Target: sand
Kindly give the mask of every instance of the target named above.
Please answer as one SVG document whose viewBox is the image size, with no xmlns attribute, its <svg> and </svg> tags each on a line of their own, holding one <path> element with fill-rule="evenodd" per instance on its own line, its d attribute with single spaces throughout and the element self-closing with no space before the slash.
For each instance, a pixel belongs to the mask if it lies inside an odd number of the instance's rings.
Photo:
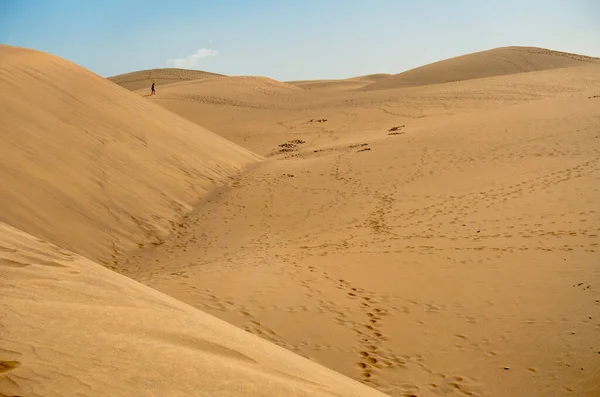
<svg viewBox="0 0 600 397">
<path fill-rule="evenodd" d="M 140 250 L 121 261 L 124 273 L 242 328 L 394 396 L 476 395 L 501 396 L 591 395 L 598 394 L 600 309 L 593 279 L 597 275 L 599 218 L 597 214 L 599 157 L 600 109 L 593 96 L 600 92 L 600 65 L 585 63 L 577 66 L 398 89 L 360 91 L 355 87 L 295 91 L 285 88 L 269 91 L 264 83 L 256 80 L 254 88 L 226 78 L 163 87 L 159 96 L 147 99 L 191 120 L 265 157 L 265 161 L 240 176 L 236 182 L 206 198 L 187 219 L 185 227 L 161 247 Z"/>
<path fill-rule="evenodd" d="M 386 74 L 371 74 L 373 75 L 368 75 L 338 80 L 316 80 L 294 81 L 289 81 L 288 83 L 306 90 L 333 91 L 341 91 L 366 87 L 371 84 L 388 78 L 392 75 Z"/>
<path fill-rule="evenodd" d="M 213 77 L 223 76 L 215 73 L 200 71 L 174 68 L 165 68 L 161 69 L 155 69 L 138 71 L 124 74 L 108 78 L 109 80 L 128 90 L 146 89 L 149 94 L 153 81 L 156 88 L 163 85 L 186 81 L 197 80 Z"/>
<path fill-rule="evenodd" d="M 387 79 L 375 82 L 362 88 L 366 90 L 375 90 L 416 86 L 497 76 L 577 66 L 582 66 L 587 64 L 598 63 L 598 58 L 589 57 L 576 54 L 554 51 L 533 47 L 505 47 L 465 55 L 445 60 L 400 73 Z"/>
<path fill-rule="evenodd" d="M 213 188 L 227 182 L 245 166 L 258 161 L 260 157 L 201 127 L 163 109 L 70 62 L 45 54 L 5 46 L 0 48 L 0 81 L 2 85 L 0 118 L 3 122 L 0 171 L 0 203 L 3 221 L 29 233 L 94 260 L 110 264 L 116 254 L 144 245 L 159 244 L 171 231 L 174 222 L 191 209 L 193 205 Z"/>
<path fill-rule="evenodd" d="M 2 326 L 0 337 L 0 393 L 4 396 L 219 396 L 380 396 L 377 392 L 178 301 L 85 259 L 4 224 L 0 224 L 0 279 Z"/>
<path fill-rule="evenodd" d="M 336 81 L 280 82 L 265 77 L 219 76 L 165 84 L 151 97 L 146 87 L 130 92 L 62 60 L 38 53 L 5 56 L 13 48 L 3 47 L 0 56 L 2 104 L 20 101 L 1 114 L 6 142 L 2 147 L 2 208 L 12 208 L 0 232 L 1 314 L 6 312 L 0 344 L 5 370 L 0 376 L 0 393 L 11 395 L 59 395 L 76 390 L 86 395 L 139 395 L 138 384 L 153 395 L 218 395 L 376 395 L 377 391 L 393 396 L 600 396 L 600 298 L 597 282 L 600 183 L 600 64 L 594 59 L 529 48 L 498 49 L 487 52 L 485 68 L 478 55 L 424 67 L 404 82 L 396 76 L 376 75 Z M 56 82 L 65 67 L 86 90 L 59 88 L 75 98 L 42 112 L 42 103 L 15 113 L 34 98 L 25 77 L 17 81 L 17 70 Z M 64 131 L 67 124 L 111 138 L 116 125 L 123 129 L 121 141 L 93 154 L 80 133 Z M 106 192 L 82 181 L 105 169 L 116 175 L 115 164 L 127 164 L 127 178 Z M 157 244 L 142 242 L 145 228 L 122 221 L 131 211 L 164 232 Z M 129 147 L 125 137 L 139 134 L 160 143 L 151 155 Z M 39 181 L 49 177 L 39 170 L 55 164 L 61 171 L 49 188 Z M 506 66 L 507 51 L 532 68 L 523 72 Z M 169 168 L 175 151 L 191 168 Z M 185 205 L 177 211 L 160 199 L 160 192 Z M 41 90 L 55 97 L 68 98 L 50 83 Z M 453 83 L 431 71 L 431 67 L 453 72 Z M 114 220 L 100 211 L 106 207 L 122 211 Z M 51 149 L 68 140 L 71 149 L 53 153 Z M 119 98 L 119 107 L 102 103 L 102 97 Z M 107 253 L 112 271 L 97 264 Z M 17 211 L 18 197 L 32 197 Z M 27 137 L 6 134 L 17 127 Z M 65 176 L 74 166 L 80 179 Z"/>
<path fill-rule="evenodd" d="M 117 86 L 112 83 L 63 59 L 31 50 L 2 46 L 0 52 L 2 142 L 1 149 L 0 296 L 0 396 L 148 396 L 165 395 L 234 396 L 377 396 L 382 394 L 365 386 L 108 269 L 88 259 L 110 257 L 139 246 L 164 244 L 162 237 L 177 229 L 191 205 L 244 169 L 262 158 Z"/>
</svg>

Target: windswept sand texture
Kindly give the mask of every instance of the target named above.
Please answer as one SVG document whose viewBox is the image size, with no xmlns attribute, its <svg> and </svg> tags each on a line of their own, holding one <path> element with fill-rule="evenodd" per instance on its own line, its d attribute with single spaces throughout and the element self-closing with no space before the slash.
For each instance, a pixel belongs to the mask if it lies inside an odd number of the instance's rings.
<svg viewBox="0 0 600 397">
<path fill-rule="evenodd" d="M 377 392 L 169 297 L 87 260 L 8 226 L 0 222 L 0 316 L 1 322 L 0 345 L 0 396 L 151 396 L 356 396 L 383 396 Z"/>
<path fill-rule="evenodd" d="M 110 263 L 114 254 L 142 245 L 159 244 L 171 230 L 175 222 L 211 189 L 225 183 L 245 166 L 258 161 L 259 157 L 203 128 L 154 105 L 90 72 L 62 59 L 34 51 L 2 46 L 0 50 L 0 119 L 2 123 L 2 143 L 0 147 L 0 196 L 1 220 L 15 227 L 92 259 Z"/>
<path fill-rule="evenodd" d="M 210 195 L 186 219 L 182 228 L 161 246 L 136 251 L 120 261 L 124 273 L 253 333 L 394 396 L 599 396 L 600 389 L 600 297 L 598 293 L 600 169 L 600 91 L 600 64 L 578 66 L 415 87 L 362 92 L 338 90 L 267 90 L 263 81 L 254 80 L 254 89 L 226 77 L 164 88 L 162 94 L 148 99 L 266 157 L 264 162 L 239 176 L 233 184 Z"/>
<path fill-rule="evenodd" d="M 288 83 L 307 90 L 324 91 L 341 91 L 361 88 L 373 83 L 386 79 L 392 75 L 387 74 L 374 74 L 370 75 L 362 76 L 352 78 L 335 80 L 316 80 L 294 81 L 287 82 Z"/>
<path fill-rule="evenodd" d="M 198 80 L 214 77 L 221 76 L 220 74 L 194 70 L 171 68 L 164 68 L 162 69 L 156 69 L 146 70 L 128 73 L 110 77 L 108 79 L 124 88 L 131 90 L 145 89 L 149 92 L 153 81 L 156 87 L 185 81 Z"/>
<path fill-rule="evenodd" d="M 376 396 L 380 393 L 103 267 L 62 247 L 70 246 L 92 257 L 100 257 L 107 251 L 129 248 L 134 241 L 141 241 L 178 227 L 175 221 L 207 192 L 247 165 L 261 158 L 132 94 L 91 73 L 57 57 L 33 51 L 4 46 L 0 48 L 1 123 L 2 129 L 0 203 L 2 221 L 0 225 L 0 396 L 8 396 L 276 396 Z M 61 248 L 7 224 L 7 222 L 58 242 Z"/>
<path fill-rule="evenodd" d="M 150 97 L 145 86 L 132 93 L 57 57 L 9 47 L 0 47 L 0 116 L 3 140 L 0 152 L 0 396 L 106 395 L 375 396 L 382 392 L 394 397 L 473 396 L 600 396 L 600 238 L 600 65 L 589 58 L 572 55 L 567 65 L 561 52 L 518 48 L 521 63 L 537 65 L 526 74 L 506 69 L 506 49 L 489 50 L 484 67 L 480 61 L 440 64 L 442 78 L 427 71 L 412 76 L 410 87 L 394 88 L 396 76 L 375 75 L 335 81 L 279 82 L 265 77 L 219 76 L 166 84 Z M 457 82 L 439 84 L 459 65 Z M 104 258 L 119 274 L 94 263 Z"/>
</svg>

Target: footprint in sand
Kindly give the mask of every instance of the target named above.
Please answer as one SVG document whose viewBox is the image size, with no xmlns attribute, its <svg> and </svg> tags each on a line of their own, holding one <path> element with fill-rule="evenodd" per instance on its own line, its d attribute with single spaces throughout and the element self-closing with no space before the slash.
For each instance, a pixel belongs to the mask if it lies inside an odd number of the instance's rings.
<svg viewBox="0 0 600 397">
<path fill-rule="evenodd" d="M 0 361 L 0 373 L 3 373 L 8 372 L 21 366 L 21 363 L 17 361 Z"/>
</svg>

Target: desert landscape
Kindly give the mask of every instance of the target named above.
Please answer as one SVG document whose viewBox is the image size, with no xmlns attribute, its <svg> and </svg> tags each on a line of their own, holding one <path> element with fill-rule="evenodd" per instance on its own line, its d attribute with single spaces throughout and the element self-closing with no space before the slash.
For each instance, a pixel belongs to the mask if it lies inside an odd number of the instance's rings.
<svg viewBox="0 0 600 397">
<path fill-rule="evenodd" d="M 0 209 L 0 396 L 155 396 L 159 395 L 244 396 L 600 396 L 600 238 L 600 59 L 534 47 L 503 47 L 452 58 L 396 74 L 374 74 L 339 80 L 278 81 L 266 76 L 232 76 L 185 69 L 151 69 L 105 78 L 64 59 L 35 50 L 3 45 L 0 49 Z M 154 81 L 157 95 L 149 95 Z"/>
</svg>

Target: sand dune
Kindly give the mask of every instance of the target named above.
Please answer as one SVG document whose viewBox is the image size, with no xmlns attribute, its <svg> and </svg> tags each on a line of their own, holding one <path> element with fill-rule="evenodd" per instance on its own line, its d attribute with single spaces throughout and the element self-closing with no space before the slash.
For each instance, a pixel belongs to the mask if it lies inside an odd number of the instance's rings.
<svg viewBox="0 0 600 397">
<path fill-rule="evenodd" d="M 286 82 L 288 83 L 304 89 L 311 90 L 344 91 L 360 88 L 365 86 L 390 77 L 392 75 L 386 74 L 373 74 L 345 79 L 323 80 L 314 80 L 292 81 Z"/>
<path fill-rule="evenodd" d="M 382 394 L 96 264 L 83 257 L 0 222 L 0 396 L 110 395 L 115 396 L 173 395 L 250 396 L 376 396 Z M 204 194 L 259 157 L 128 92 L 119 89 L 103 79 L 62 59 L 30 50 L 4 46 L 0 48 L 0 83 L 2 87 L 1 206 L 3 220 L 58 242 L 62 248 L 71 246 L 91 257 L 101 257 L 107 252 L 128 248 L 151 237 L 159 239 L 172 229 L 170 223 L 182 215 Z"/>
<path fill-rule="evenodd" d="M 2 122 L 2 144 L 0 148 L 0 205 L 3 221 L 15 227 L 95 260 L 110 262 L 115 253 L 146 244 L 158 244 L 174 228 L 174 223 L 211 189 L 226 182 L 244 166 L 257 161 L 259 157 L 206 130 L 114 85 L 106 80 L 63 59 L 34 51 L 2 46 L 0 50 L 0 118 Z"/>
<path fill-rule="evenodd" d="M 109 77 L 108 79 L 124 88 L 131 90 L 145 89 L 149 91 L 153 81 L 156 87 L 160 86 L 184 81 L 197 80 L 220 76 L 222 75 L 203 71 L 172 68 L 163 68 L 161 69 L 152 69 L 123 74 Z"/>
<path fill-rule="evenodd" d="M 76 255 L 0 223 L 0 307 L 2 331 L 0 335 L 0 395 L 5 396 L 231 396 L 380 396 L 377 392 L 193 308 Z"/>
<path fill-rule="evenodd" d="M 600 59 L 579 55 L 531 47 L 504 47 L 495 49 L 479 52 L 448 59 L 409 70 L 378 81 L 362 88 L 364 90 L 377 90 L 434 84 L 527 72 L 577 66 L 600 62 Z"/>
<path fill-rule="evenodd" d="M 229 133 L 220 130 L 220 135 L 252 150 L 259 150 L 262 154 L 266 152 L 284 138 L 277 132 L 276 136 L 270 136 L 272 126 L 281 127 L 277 122 L 277 113 L 298 112 L 298 108 L 304 108 L 312 97 L 312 93 L 292 85 L 264 77 L 242 76 L 230 76 L 175 84 L 163 87 L 157 95 L 147 98 L 153 102 L 202 126 L 218 125 L 227 127 Z M 274 139 L 255 139 L 256 146 L 247 144 L 245 135 L 238 132 L 252 130 L 251 136 L 266 135 Z M 139 90 L 137 95 L 145 95 L 145 91 Z"/>
<path fill-rule="evenodd" d="M 599 182 L 598 107 L 587 95 L 574 99 L 558 99 L 421 124 L 388 122 L 388 128 L 329 145 L 292 144 L 291 151 L 265 163 L 232 186 L 214 196 L 188 218 L 185 228 L 162 246 L 138 252 L 121 262 L 126 274 L 260 336 L 392 395 L 436 396 L 439 391 L 450 395 L 501 396 L 593 395 L 598 392 L 598 294 L 596 290 L 599 227 L 596 204 L 600 198 Z"/>
<path fill-rule="evenodd" d="M 600 65 L 589 58 L 537 49 L 509 48 L 473 55 L 395 85 L 398 76 L 363 76 L 343 82 L 280 82 L 264 77 L 220 76 L 162 85 L 155 96 L 148 96 L 146 87 L 131 93 L 65 60 L 37 52 L 0 46 L 0 116 L 3 140 L 0 151 L 0 396 L 127 395 L 374 396 L 381 392 L 394 396 L 600 396 L 598 261 L 600 146 Z M 96 264 L 102 260 L 122 275 Z"/>
<path fill-rule="evenodd" d="M 373 74 L 360 76 L 352 78 L 346 79 L 349 80 L 360 81 L 372 83 L 375 82 L 385 79 L 391 76 L 390 74 L 383 73 L 379 73 L 377 74 Z"/>
<path fill-rule="evenodd" d="M 268 156 L 286 149 L 279 146 L 292 139 L 306 140 L 311 146 L 326 145 L 357 134 L 368 136 L 373 131 L 379 131 L 397 123 L 401 125 L 407 122 L 418 123 L 431 116 L 442 117 L 463 114 L 588 90 L 598 77 L 598 63 L 584 66 L 500 76 L 443 84 L 437 84 L 396 89 L 355 92 L 337 88 L 317 90 L 304 89 L 295 91 L 283 89 L 274 92 L 263 89 L 243 89 L 227 82 L 227 78 L 177 84 L 161 90 L 158 96 L 147 98 L 169 110 L 211 130 L 228 139 L 261 155 Z"/>
<path fill-rule="evenodd" d="M 250 76 L 223 76 L 185 82 L 170 85 L 162 88 L 160 99 L 184 99 L 188 101 L 214 103 L 220 105 L 230 105 L 257 107 L 260 98 L 265 98 L 270 106 L 274 99 L 285 101 L 296 92 L 302 91 L 302 89 L 290 84 L 264 77 Z M 138 93 L 143 94 L 145 90 L 137 90 Z"/>
<path fill-rule="evenodd" d="M 391 395 L 424 397 L 440 395 L 503 396 L 598 395 L 598 299 L 596 288 L 599 220 L 595 204 L 599 199 L 599 125 L 600 65 L 587 65 L 398 89 L 359 92 L 291 90 L 285 103 L 256 91 L 245 96 L 243 106 L 157 97 L 153 101 L 265 156 L 266 160 L 207 198 L 186 220 L 185 225 L 162 246 L 137 250 L 119 261 L 125 274 L 253 333 Z M 236 98 L 233 90 L 224 88 L 217 94 Z M 169 95 L 177 96 L 175 85 Z"/>
</svg>

